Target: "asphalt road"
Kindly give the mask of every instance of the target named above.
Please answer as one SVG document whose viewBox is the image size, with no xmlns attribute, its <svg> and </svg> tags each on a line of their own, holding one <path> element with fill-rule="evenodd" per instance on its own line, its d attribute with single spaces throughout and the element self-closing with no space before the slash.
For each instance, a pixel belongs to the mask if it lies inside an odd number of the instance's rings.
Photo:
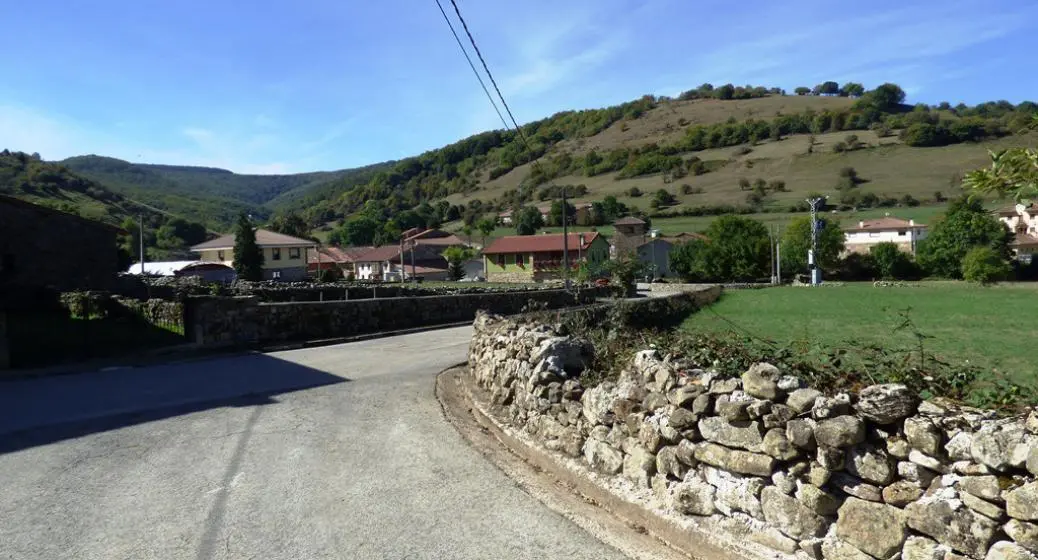
<svg viewBox="0 0 1038 560">
<path fill-rule="evenodd" d="M 600 559 L 623 557 L 530 496 L 469 446 L 445 419 L 433 393 L 436 373 L 465 359 L 471 327 L 465 327 L 319 348 L 229 357 L 195 362 L 0 383 L 0 559 L 205 559 L 416 558 L 485 559 L 537 558 Z"/>
</svg>

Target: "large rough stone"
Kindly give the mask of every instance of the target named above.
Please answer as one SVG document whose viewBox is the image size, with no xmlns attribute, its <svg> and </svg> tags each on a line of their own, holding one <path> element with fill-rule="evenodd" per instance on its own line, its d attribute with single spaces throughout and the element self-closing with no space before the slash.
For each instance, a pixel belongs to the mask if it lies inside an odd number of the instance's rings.
<svg viewBox="0 0 1038 560">
<path fill-rule="evenodd" d="M 1026 431 L 1020 423 L 992 423 L 984 426 L 973 435 L 971 454 L 975 461 L 998 471 L 1004 471 L 1010 468 L 1014 462 L 1013 454 L 1018 444 L 1023 443 Z"/>
<path fill-rule="evenodd" d="M 684 482 L 675 485 L 671 496 L 673 509 L 677 512 L 690 515 L 709 516 L 716 512 L 714 498 L 716 490 L 709 484 L 696 480 Z"/>
<path fill-rule="evenodd" d="M 885 440 L 886 449 L 888 454 L 899 459 L 907 459 L 911 449 L 906 439 L 899 437 L 892 437 Z"/>
<path fill-rule="evenodd" d="M 800 483 L 794 497 L 816 514 L 824 516 L 836 515 L 842 503 L 842 500 L 815 485 L 807 483 Z"/>
<path fill-rule="evenodd" d="M 761 496 L 762 509 L 766 520 L 787 535 L 799 539 L 824 536 L 827 525 L 825 519 L 797 500 L 784 494 L 772 485 L 763 489 Z"/>
<path fill-rule="evenodd" d="M 651 453 L 655 453 L 665 442 L 661 432 L 661 426 L 658 418 L 653 417 L 645 419 L 639 426 L 638 437 L 639 442 Z"/>
<path fill-rule="evenodd" d="M 809 388 L 798 389 L 790 393 L 786 401 L 786 405 L 793 409 L 798 414 L 811 410 L 816 400 L 822 396 L 822 392 Z"/>
<path fill-rule="evenodd" d="M 1006 534 L 1018 544 L 1034 552 L 1038 552 L 1038 525 L 1014 519 L 1010 519 L 1003 527 Z"/>
<path fill-rule="evenodd" d="M 921 416 L 916 416 L 905 419 L 903 430 L 910 446 L 930 456 L 937 456 L 941 450 L 942 436 L 940 431 L 929 418 Z"/>
<path fill-rule="evenodd" d="M 811 410 L 812 417 L 816 420 L 821 420 L 840 416 L 847 415 L 851 412 L 851 397 L 846 393 L 841 393 L 831 397 L 822 397 L 816 400 Z"/>
<path fill-rule="evenodd" d="M 678 459 L 678 445 L 661 447 L 656 455 L 656 472 L 680 480 L 684 478 L 685 474 L 688 470 L 688 466 L 681 463 Z"/>
<path fill-rule="evenodd" d="M 613 410 L 614 405 L 618 398 L 616 386 L 613 382 L 604 382 L 584 392 L 581 398 L 584 417 L 593 425 L 599 424 L 608 425 L 614 423 L 615 417 Z"/>
<path fill-rule="evenodd" d="M 888 505 L 870 502 L 849 497 L 839 509 L 837 524 L 837 536 L 862 551 L 876 558 L 886 559 L 900 550 L 907 536 L 906 516 L 902 510 Z"/>
<path fill-rule="evenodd" d="M 590 467 L 597 472 L 605 474 L 617 474 L 621 469 L 623 465 L 623 456 L 622 452 L 604 441 L 595 439 L 589 439 L 585 442 L 584 451 L 585 459 Z"/>
<path fill-rule="evenodd" d="M 882 384 L 868 387 L 862 390 L 859 394 L 855 409 L 865 418 L 876 423 L 885 425 L 895 423 L 915 413 L 919 401 L 916 395 L 904 385 L 898 384 Z"/>
<path fill-rule="evenodd" d="M 1025 548 L 1013 542 L 1007 541 L 1000 541 L 992 545 L 987 554 L 984 560 L 1038 560 L 1036 556 Z"/>
<path fill-rule="evenodd" d="M 684 439 L 677 444 L 676 457 L 679 462 L 689 467 L 696 467 L 698 463 L 694 456 L 695 446 L 691 441 Z"/>
<path fill-rule="evenodd" d="M 801 449 L 808 450 L 814 449 L 816 444 L 814 434 L 815 422 L 810 419 L 792 419 L 787 422 L 786 427 L 786 435 L 791 444 Z"/>
<path fill-rule="evenodd" d="M 709 394 L 701 394 L 692 401 L 691 409 L 693 413 L 701 416 L 713 413 L 713 395 Z"/>
<path fill-rule="evenodd" d="M 1002 495 L 1003 488 L 998 477 L 993 475 L 986 475 L 984 476 L 965 476 L 958 480 L 957 487 L 962 493 L 967 493 L 986 500 L 1000 503 L 1004 502 Z"/>
<path fill-rule="evenodd" d="M 846 465 L 846 453 L 844 449 L 829 447 L 819 447 L 816 456 L 817 462 L 826 468 L 832 471 L 837 471 L 844 470 Z"/>
<path fill-rule="evenodd" d="M 797 413 L 789 406 L 778 404 L 772 405 L 770 413 L 763 416 L 764 428 L 769 429 L 779 427 L 785 427 L 787 422 L 795 418 Z"/>
<path fill-rule="evenodd" d="M 951 471 L 950 467 L 945 463 L 938 459 L 925 454 L 918 450 L 913 448 L 910 452 L 908 458 L 909 461 L 925 468 L 945 475 Z"/>
<path fill-rule="evenodd" d="M 757 452 L 761 451 L 763 440 L 762 430 L 759 422 L 745 422 L 731 423 L 720 417 L 708 417 L 699 421 L 698 426 L 700 436 L 709 441 L 731 447 Z"/>
<path fill-rule="evenodd" d="M 721 394 L 729 394 L 741 388 L 741 379 L 737 378 L 730 378 L 726 379 L 715 379 L 710 386 L 709 392 L 716 395 Z"/>
<path fill-rule="evenodd" d="M 805 539 L 800 541 L 799 544 L 800 549 L 806 556 L 812 560 L 823 560 L 822 545 L 825 540 L 817 538 Z M 802 555 L 797 555 L 802 558 Z"/>
<path fill-rule="evenodd" d="M 919 499 L 923 495 L 924 491 L 917 484 L 910 481 L 901 480 L 883 488 L 882 493 L 883 501 L 888 504 L 898 507 L 903 507 Z"/>
<path fill-rule="evenodd" d="M 950 552 L 948 548 L 927 537 L 915 536 L 911 536 L 907 538 L 902 550 L 901 560 L 945 560 L 945 555 Z"/>
<path fill-rule="evenodd" d="M 779 428 L 775 428 L 770 430 L 765 434 L 761 448 L 765 453 L 782 461 L 788 461 L 793 459 L 800 455 L 798 450 L 790 444 L 785 434 L 785 430 Z"/>
<path fill-rule="evenodd" d="M 840 539 L 834 537 L 825 539 L 822 544 L 822 554 L 825 560 L 875 560 L 872 557 Z"/>
<path fill-rule="evenodd" d="M 765 483 L 763 479 L 751 476 L 743 476 L 731 473 L 724 470 L 712 467 L 703 467 L 702 475 L 709 484 L 716 488 L 715 501 L 716 508 L 727 517 L 736 512 L 743 512 L 757 519 L 764 519 L 760 499 Z"/>
<path fill-rule="evenodd" d="M 650 478 L 655 474 L 656 464 L 656 458 L 654 454 L 643 448 L 636 446 L 631 451 L 623 460 L 623 476 L 629 480 L 638 487 L 645 488 L 650 488 Z"/>
<path fill-rule="evenodd" d="M 919 532 L 929 536 L 959 552 L 980 559 L 985 555 L 999 528 L 997 523 L 962 506 L 960 502 L 952 497 L 936 495 L 926 497 L 905 507 L 909 527 Z M 949 496 L 955 496 L 953 491 Z"/>
<path fill-rule="evenodd" d="M 682 431 L 695 426 L 698 419 L 697 415 L 684 408 L 676 408 L 670 413 L 669 420 L 669 425 L 677 430 Z"/>
<path fill-rule="evenodd" d="M 672 404 L 679 407 L 690 407 L 695 398 L 703 394 L 705 390 L 701 385 L 685 385 L 684 386 L 673 389 L 667 394 L 668 401 Z"/>
<path fill-rule="evenodd" d="M 767 455 L 729 448 L 713 443 L 706 442 L 698 444 L 695 451 L 695 458 L 701 462 L 736 473 L 760 476 L 770 476 L 774 469 L 775 459 Z"/>
<path fill-rule="evenodd" d="M 762 399 L 775 400 L 783 393 L 778 387 L 778 382 L 781 377 L 781 373 L 779 369 L 770 364 L 764 363 L 758 363 L 750 367 L 742 376 L 742 380 L 743 390 L 750 395 Z"/>
<path fill-rule="evenodd" d="M 944 446 L 948 456 L 953 461 L 967 461 L 972 459 L 971 449 L 972 447 L 972 433 L 966 432 L 959 432 L 950 438 L 948 442 Z"/>
<path fill-rule="evenodd" d="M 859 498 L 863 500 L 874 502 L 882 502 L 882 490 L 878 487 L 867 483 L 855 477 L 842 473 L 834 473 L 829 482 L 830 486 L 834 487 L 851 496 Z"/>
<path fill-rule="evenodd" d="M 797 481 L 795 477 L 782 470 L 778 470 L 773 473 L 771 477 L 772 483 L 774 486 L 786 494 L 793 494 L 797 487 Z"/>
<path fill-rule="evenodd" d="M 668 399 L 663 393 L 655 392 L 649 392 L 642 402 L 643 409 L 649 412 L 654 412 L 668 405 L 669 403 Z"/>
<path fill-rule="evenodd" d="M 833 473 L 834 472 L 816 462 L 812 462 L 807 473 L 806 480 L 813 485 L 821 487 L 829 481 Z"/>
<path fill-rule="evenodd" d="M 773 405 L 772 401 L 760 400 L 754 400 L 747 408 L 747 413 L 750 419 L 756 420 L 758 419 L 762 419 L 771 412 Z"/>
<path fill-rule="evenodd" d="M 976 512 L 995 521 L 1002 522 L 1006 520 L 1006 511 L 1000 506 L 967 493 L 961 492 L 959 496 L 964 505 Z"/>
<path fill-rule="evenodd" d="M 846 468 L 849 473 L 873 484 L 884 485 L 890 483 L 894 475 L 894 469 L 888 456 L 883 451 L 864 447 L 855 447 L 848 451 L 846 459 Z"/>
<path fill-rule="evenodd" d="M 814 430 L 814 434 L 817 445 L 836 448 L 849 447 L 865 441 L 865 426 L 863 421 L 855 416 L 846 415 L 819 421 Z"/>
<path fill-rule="evenodd" d="M 748 536 L 751 541 L 777 551 L 790 555 L 794 554 L 798 549 L 798 542 L 786 536 L 776 529 L 770 527 L 766 527 L 761 530 L 751 531 Z"/>
<path fill-rule="evenodd" d="M 722 418 L 730 422 L 749 420 L 748 408 L 754 402 L 752 398 L 740 391 L 736 391 L 731 394 L 719 395 L 716 400 L 715 405 L 716 413 Z"/>
<path fill-rule="evenodd" d="M 922 487 L 928 487 L 932 481 L 938 474 L 915 463 L 906 461 L 898 462 L 897 469 L 898 473 L 903 479 L 911 481 Z"/>
<path fill-rule="evenodd" d="M 1005 496 L 1007 512 L 1009 516 L 1019 520 L 1028 521 L 1038 520 L 1038 481 L 1034 481 L 1007 492 Z"/>
</svg>

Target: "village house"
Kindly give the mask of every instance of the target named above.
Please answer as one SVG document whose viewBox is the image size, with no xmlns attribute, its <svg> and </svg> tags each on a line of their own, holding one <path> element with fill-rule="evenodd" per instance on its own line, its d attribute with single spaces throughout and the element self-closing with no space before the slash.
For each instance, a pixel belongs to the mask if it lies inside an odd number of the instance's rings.
<svg viewBox="0 0 1038 560">
<path fill-rule="evenodd" d="M 373 249 L 356 257 L 356 280 L 397 281 L 403 279 L 420 278 L 426 280 L 448 280 L 447 262 L 436 248 L 417 244 L 413 251 L 409 248 L 398 245 L 387 245 Z"/>
<path fill-rule="evenodd" d="M 316 242 L 262 229 L 255 230 L 256 242 L 263 254 L 263 280 L 274 280 L 293 281 L 305 279 L 307 274 L 308 253 L 316 249 Z M 233 253 L 235 242 L 235 234 L 228 234 L 194 246 L 190 250 L 200 254 L 199 260 L 205 262 L 218 262 L 233 267 Z"/>
<path fill-rule="evenodd" d="M 527 283 L 561 279 L 563 266 L 564 237 L 561 233 L 524 236 L 508 236 L 499 238 L 490 244 L 483 252 L 483 258 L 487 282 L 516 282 Z M 595 265 L 604 263 L 609 257 L 609 244 L 598 232 L 568 233 L 568 249 L 571 269 L 575 271 L 584 262 Z"/>
<path fill-rule="evenodd" d="M 454 246 L 463 246 L 467 245 L 462 239 L 455 234 L 438 229 L 413 228 L 403 232 L 401 237 L 405 249 L 412 244 L 419 246 L 426 246 L 442 254 L 446 248 Z"/>
<path fill-rule="evenodd" d="M 510 226 L 514 224 L 513 216 L 514 212 L 511 208 L 498 214 L 498 221 L 501 225 Z M 541 214 L 543 220 L 547 222 L 550 214 L 551 203 L 546 203 L 535 206 Z"/>
<path fill-rule="evenodd" d="M 610 247 L 610 255 L 614 258 L 629 256 L 636 254 L 637 248 L 645 243 L 648 239 L 648 227 L 645 221 L 635 217 L 625 217 L 619 219 L 614 222 L 614 228 L 615 232 Z"/>
<path fill-rule="evenodd" d="M 324 246 L 308 253 L 308 272 L 315 276 L 322 274 L 326 270 L 334 270 L 336 275 L 346 278 L 352 273 L 355 277 L 357 273 L 356 264 L 358 258 L 376 247 L 370 246 L 344 247 Z"/>
<path fill-rule="evenodd" d="M 856 253 L 868 253 L 876 244 L 888 242 L 895 243 L 902 251 L 915 255 L 917 248 L 918 242 L 926 238 L 928 232 L 926 224 L 918 224 L 911 220 L 904 220 L 893 217 L 888 216 L 878 219 L 859 221 L 856 227 L 844 228 L 845 238 L 845 254 Z"/>
<path fill-rule="evenodd" d="M 1014 235 L 1010 247 L 1018 261 L 1027 263 L 1031 262 L 1033 255 L 1038 254 L 1038 205 L 1033 204 L 1026 206 L 1022 204 L 1018 204 L 1013 207 L 1000 210 L 995 213 Z"/>
<path fill-rule="evenodd" d="M 659 235 L 652 237 L 650 232 L 649 239 L 636 247 L 636 253 L 638 260 L 646 266 L 646 277 L 665 278 L 672 275 L 670 264 L 670 253 L 677 246 L 696 239 L 707 239 L 701 234 L 684 232 L 671 236 L 663 236 Z"/>
</svg>

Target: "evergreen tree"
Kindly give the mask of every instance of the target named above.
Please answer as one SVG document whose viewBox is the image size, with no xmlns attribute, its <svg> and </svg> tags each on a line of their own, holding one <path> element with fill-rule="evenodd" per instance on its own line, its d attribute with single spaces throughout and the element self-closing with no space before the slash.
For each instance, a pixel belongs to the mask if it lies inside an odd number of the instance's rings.
<svg viewBox="0 0 1038 560">
<path fill-rule="evenodd" d="M 257 281 L 262 280 L 262 267 L 264 260 L 262 251 L 257 244 L 254 227 L 248 215 L 243 212 L 239 216 L 236 227 L 235 236 L 235 243 L 233 251 L 233 264 L 239 279 L 251 281 Z"/>
</svg>

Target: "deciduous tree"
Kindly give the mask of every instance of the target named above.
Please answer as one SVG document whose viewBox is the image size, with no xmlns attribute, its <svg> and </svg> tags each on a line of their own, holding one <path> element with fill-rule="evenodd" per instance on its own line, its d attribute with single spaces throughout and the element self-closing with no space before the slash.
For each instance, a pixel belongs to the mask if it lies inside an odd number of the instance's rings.
<svg viewBox="0 0 1038 560">
<path fill-rule="evenodd" d="M 671 253 L 670 261 L 672 269 L 685 278 L 701 281 L 751 281 L 769 276 L 770 251 L 771 247 L 767 228 L 759 222 L 740 216 L 731 215 L 720 217 L 713 221 L 704 233 L 708 240 L 695 240 L 681 245 Z"/>
<path fill-rule="evenodd" d="M 785 274 L 808 273 L 808 252 L 811 247 L 811 216 L 801 216 L 791 221 L 783 234 L 781 254 L 782 260 L 781 266 Z M 839 264 L 839 258 L 844 249 L 845 236 L 837 221 L 824 218 L 818 218 L 822 224 L 818 236 L 818 251 L 815 262 L 825 271 L 835 270 Z"/>
<path fill-rule="evenodd" d="M 999 220 L 985 210 L 980 201 L 963 197 L 952 201 L 946 213 L 933 224 L 927 238 L 919 243 L 917 254 L 918 263 L 928 275 L 949 278 L 962 278 L 961 264 L 967 252 L 978 246 L 988 247 L 1003 258 L 1009 258 L 1008 245 L 1013 235 Z"/>
<path fill-rule="evenodd" d="M 514 213 L 513 217 L 518 235 L 535 235 L 538 229 L 544 226 L 544 222 L 542 214 L 536 207 L 530 206 L 524 206 Z"/>
</svg>

